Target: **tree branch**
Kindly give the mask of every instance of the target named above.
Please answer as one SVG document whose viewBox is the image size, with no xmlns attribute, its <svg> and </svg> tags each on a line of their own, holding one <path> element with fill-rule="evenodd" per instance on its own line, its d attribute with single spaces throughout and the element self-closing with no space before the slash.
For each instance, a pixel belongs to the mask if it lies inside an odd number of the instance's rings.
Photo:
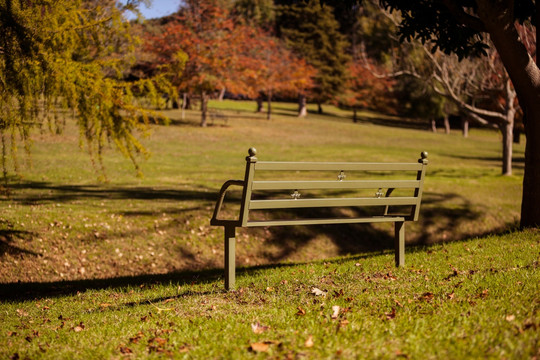
<svg viewBox="0 0 540 360">
<path fill-rule="evenodd" d="M 480 18 L 471 15 L 465 12 L 462 7 L 457 4 L 454 0 L 441 0 L 444 5 L 454 17 L 457 21 L 479 32 L 488 32 L 484 24 Z"/>
</svg>

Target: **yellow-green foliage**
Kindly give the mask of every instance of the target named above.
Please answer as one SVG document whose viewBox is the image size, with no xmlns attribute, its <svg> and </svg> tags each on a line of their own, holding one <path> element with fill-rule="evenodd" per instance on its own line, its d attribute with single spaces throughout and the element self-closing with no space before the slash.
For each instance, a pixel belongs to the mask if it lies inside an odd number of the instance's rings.
<svg viewBox="0 0 540 360">
<path fill-rule="evenodd" d="M 145 79 L 134 82 L 123 81 L 124 74 L 134 60 L 131 55 L 137 42 L 130 33 L 130 24 L 123 16 L 123 10 L 134 5 L 132 0 L 123 8 L 117 7 L 116 1 L 60 0 L 26 1 L 20 0 L 0 0 L 0 106 L 0 131 L 2 142 L 2 164 L 4 176 L 8 175 L 7 161 L 10 156 L 16 172 L 18 167 L 16 154 L 17 142 L 21 139 L 29 152 L 31 129 L 47 127 L 54 132 L 62 132 L 64 113 L 69 110 L 77 117 L 82 147 L 85 142 L 92 159 L 98 159 L 102 170 L 101 154 L 104 146 L 110 143 L 126 156 L 131 158 L 136 168 L 135 154 L 146 152 L 136 136 L 145 132 L 150 118 L 160 116 L 143 108 L 136 102 L 136 96 L 145 95 L 155 106 L 160 104 L 160 94 L 165 91 L 174 96 L 163 79 Z"/>
</svg>

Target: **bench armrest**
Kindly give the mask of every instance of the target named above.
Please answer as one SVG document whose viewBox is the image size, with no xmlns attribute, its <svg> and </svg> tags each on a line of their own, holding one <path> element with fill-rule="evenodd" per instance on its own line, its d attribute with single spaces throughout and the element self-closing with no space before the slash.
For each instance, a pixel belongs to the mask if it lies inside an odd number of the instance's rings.
<svg viewBox="0 0 540 360">
<path fill-rule="evenodd" d="M 223 225 L 226 223 L 230 223 L 239 222 L 239 220 L 224 220 L 218 219 L 225 196 L 226 192 L 231 185 L 244 187 L 244 180 L 227 180 L 222 186 L 220 190 L 219 197 L 215 207 L 214 212 L 210 224 L 213 225 Z"/>
</svg>

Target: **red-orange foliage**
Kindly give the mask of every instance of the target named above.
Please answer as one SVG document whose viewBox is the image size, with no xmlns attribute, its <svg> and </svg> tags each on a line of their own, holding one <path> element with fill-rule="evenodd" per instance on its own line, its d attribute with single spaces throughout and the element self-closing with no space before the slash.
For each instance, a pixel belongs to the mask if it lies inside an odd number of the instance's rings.
<svg viewBox="0 0 540 360">
<path fill-rule="evenodd" d="M 383 112 L 389 114 L 396 114 L 396 100 L 392 94 L 392 90 L 395 82 L 394 78 L 386 77 L 378 77 L 373 73 L 384 73 L 383 69 L 377 67 L 373 65 L 369 65 L 369 70 L 365 65 L 352 62 L 348 65 L 349 77 L 343 94 L 338 98 L 338 102 L 343 105 L 357 109 L 363 108 Z"/>
<path fill-rule="evenodd" d="M 165 64 L 179 90 L 187 92 L 200 92 L 204 103 L 206 94 L 217 90 L 226 89 L 230 92 L 254 98 L 261 92 L 271 97 L 272 93 L 295 92 L 305 92 L 311 85 L 311 79 L 315 71 L 303 61 L 295 56 L 278 40 L 266 34 L 260 29 L 234 22 L 226 9 L 221 8 L 211 1 L 188 0 L 186 6 L 173 21 L 165 25 L 159 35 L 146 36 L 146 50 L 156 55 L 155 68 Z M 172 71 L 177 64 L 182 64 L 181 73 Z"/>
</svg>

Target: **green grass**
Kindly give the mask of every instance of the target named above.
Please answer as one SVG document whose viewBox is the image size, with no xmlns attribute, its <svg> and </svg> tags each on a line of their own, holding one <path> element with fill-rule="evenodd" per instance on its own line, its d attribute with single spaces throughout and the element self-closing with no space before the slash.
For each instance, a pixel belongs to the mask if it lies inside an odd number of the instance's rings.
<svg viewBox="0 0 540 360">
<path fill-rule="evenodd" d="M 35 299 L 4 302 L 0 308 L 0 358 L 120 358 L 126 356 L 137 358 L 168 356 L 176 358 L 294 358 L 304 356 L 308 358 L 424 358 L 428 359 L 492 358 L 520 359 L 538 357 L 540 333 L 540 243 L 538 231 L 525 231 L 438 245 L 415 247 L 407 253 L 407 267 L 395 269 L 391 252 L 375 255 L 360 254 L 321 261 L 265 267 L 245 268 L 239 272 L 238 291 L 225 293 L 215 272 L 183 273 L 151 278 L 129 278 L 119 283 L 101 283 L 97 281 L 48 284 L 39 290 L 63 289 L 59 295 L 49 294 Z M 13 298 L 36 291 L 36 287 L 11 285 Z M 315 288 L 324 293 L 318 296 L 312 292 Z"/>
<path fill-rule="evenodd" d="M 309 358 L 461 358 L 465 357 L 524 358 L 539 356 L 539 232 L 511 232 L 519 222 L 524 144 L 514 147 L 514 176 L 500 177 L 500 134 L 475 128 L 465 140 L 457 129 L 449 135 L 427 131 L 429 125 L 365 112 L 359 124 L 351 122 L 351 113 L 327 105 L 324 115 L 314 114 L 315 106 L 305 120 L 295 117 L 296 104 L 275 103 L 273 120 L 267 121 L 264 114 L 254 114 L 254 102 L 211 102 L 211 106 L 228 115 L 228 121 L 219 118 L 207 128 L 200 128 L 198 111 L 166 111 L 173 121 L 170 126 L 152 125 L 152 135 L 143 141 L 153 155 L 140 163 L 144 178 L 136 178 L 130 162 L 109 149 L 105 157 L 109 182 L 98 183 L 87 154 L 78 148 L 77 129 L 69 123 L 64 136 L 38 135 L 33 143 L 32 168 L 23 168 L 20 178 L 13 178 L 2 188 L 0 230 L 0 358 L 123 358 L 131 350 L 135 357 L 167 355 L 196 358 L 285 358 L 305 355 Z M 223 293 L 223 229 L 208 226 L 219 186 L 227 179 L 242 178 L 248 147 L 256 146 L 260 160 L 337 161 L 416 161 L 422 151 L 430 152 L 420 222 L 407 224 L 406 268 L 393 268 L 392 229 L 388 224 L 239 230 L 236 262 L 243 268 L 238 277 L 239 292 Z M 249 352 L 249 344 L 269 341 L 267 352 Z M 258 335 L 251 330 L 254 322 L 270 328 Z M 325 298 L 311 294 L 313 286 L 328 292 Z M 331 318 L 333 305 L 346 310 Z M 305 346 L 310 335 L 314 346 Z"/>
</svg>

